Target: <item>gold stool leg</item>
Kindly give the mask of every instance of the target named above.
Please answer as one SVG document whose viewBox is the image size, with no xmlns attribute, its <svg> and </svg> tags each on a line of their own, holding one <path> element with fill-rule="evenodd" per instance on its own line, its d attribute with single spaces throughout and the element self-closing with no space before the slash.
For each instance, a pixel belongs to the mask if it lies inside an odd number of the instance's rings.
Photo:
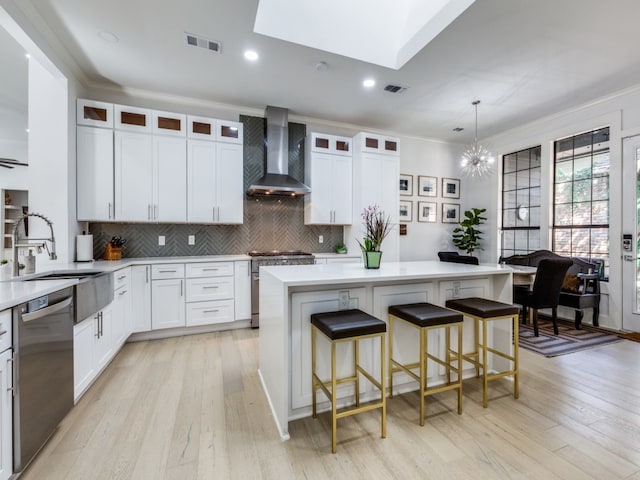
<svg viewBox="0 0 640 480">
<path fill-rule="evenodd" d="M 389 387 L 389 398 L 393 398 L 393 365 L 392 361 L 393 357 L 393 316 L 389 314 L 388 319 L 388 330 L 389 328 L 388 337 L 389 345 L 388 350 L 389 354 L 388 363 Z"/>
<path fill-rule="evenodd" d="M 312 363 L 312 417 L 315 418 L 317 417 L 317 388 L 315 376 L 316 374 L 316 327 L 312 324 L 311 331 L 311 335 Z"/>
<path fill-rule="evenodd" d="M 518 315 L 513 317 L 514 322 L 513 331 L 514 344 L 513 348 L 514 364 L 514 398 L 517 399 L 519 398 L 519 332 Z"/>
<path fill-rule="evenodd" d="M 458 376 L 457 380 L 459 385 L 458 392 L 458 414 L 462 414 L 462 323 L 457 326 L 458 340 L 457 360 L 458 372 Z"/>
<path fill-rule="evenodd" d="M 385 378 L 386 376 L 384 371 L 385 361 L 385 341 L 384 334 L 380 335 L 381 356 L 381 360 L 380 364 L 381 368 L 381 376 L 380 374 L 381 382 L 382 409 L 381 414 L 381 437 L 386 439 L 386 393 Z"/>
<path fill-rule="evenodd" d="M 450 345 L 450 331 L 451 327 L 446 325 L 445 330 L 445 360 L 447 364 L 446 370 L 447 378 L 447 384 L 451 384 L 451 368 L 449 355 Z"/>
<path fill-rule="evenodd" d="M 425 407 L 425 400 L 426 378 L 427 373 L 426 370 L 426 329 L 422 328 L 420 330 L 420 349 L 419 353 L 420 357 L 420 426 L 424 426 Z"/>
<path fill-rule="evenodd" d="M 482 359 L 483 381 L 483 407 L 487 409 L 488 403 L 488 371 L 488 362 L 487 339 L 487 321 L 483 319 L 482 326 Z"/>
<path fill-rule="evenodd" d="M 359 361 L 359 340 L 355 338 L 354 343 L 354 359 L 355 381 L 355 401 L 356 407 L 360 407 L 360 403 L 359 386 L 360 386 L 358 369 Z"/>
<path fill-rule="evenodd" d="M 332 423 L 332 453 L 336 453 L 337 445 L 337 416 L 336 418 L 337 410 L 337 396 L 336 361 L 336 343 L 333 341 L 331 341 L 331 379 L 332 389 L 331 393 Z"/>
</svg>

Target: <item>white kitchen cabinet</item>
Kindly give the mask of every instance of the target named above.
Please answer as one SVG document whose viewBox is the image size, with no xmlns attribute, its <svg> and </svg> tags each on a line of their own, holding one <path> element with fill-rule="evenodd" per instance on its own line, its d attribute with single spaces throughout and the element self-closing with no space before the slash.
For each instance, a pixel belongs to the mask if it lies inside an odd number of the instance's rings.
<svg viewBox="0 0 640 480">
<path fill-rule="evenodd" d="M 115 184 L 116 220 L 123 221 L 145 222 L 153 219 L 151 209 L 153 201 L 153 136 L 146 134 L 123 131 L 115 131 Z"/>
<path fill-rule="evenodd" d="M 115 179 L 116 219 L 120 221 L 129 221 L 144 222 L 148 221 L 169 222 L 182 222 L 186 220 L 186 139 L 167 136 L 155 136 L 125 131 L 115 131 Z"/>
<path fill-rule="evenodd" d="M 325 224 L 348 225 L 352 224 L 352 168 L 352 159 L 349 147 L 350 139 L 342 137 L 312 133 L 309 137 L 307 148 L 308 153 L 305 165 L 305 183 L 311 187 L 311 193 L 305 196 L 305 224 Z"/>
<path fill-rule="evenodd" d="M 378 205 L 386 217 L 390 218 L 392 229 L 383 242 L 381 249 L 383 253 L 382 262 L 399 261 L 399 230 L 398 226 L 399 204 L 399 184 L 398 180 L 400 174 L 399 141 L 392 137 L 385 137 L 360 132 L 353 140 L 353 218 L 359 220 L 364 209 L 373 205 Z M 358 251 L 360 247 L 357 241 L 362 239 L 363 233 L 363 225 L 359 222 L 354 222 L 354 226 L 345 228 L 345 236 L 349 251 Z"/>
<path fill-rule="evenodd" d="M 295 293 L 291 295 L 291 408 L 309 407 L 312 402 L 311 379 L 311 329 L 310 314 L 334 311 L 340 310 L 340 292 L 347 292 L 349 308 L 365 308 L 366 302 L 366 288 L 350 288 L 349 289 L 315 292 Z M 353 363 L 353 342 L 345 342 L 337 345 L 337 356 L 338 378 L 353 375 L 352 367 Z M 330 343 L 321 333 L 317 338 L 317 370 L 320 378 L 328 379 L 330 372 Z M 339 385 L 337 395 L 339 399 L 352 396 L 354 392 L 353 383 Z M 372 371 L 372 356 L 367 357 L 363 354 L 359 360 L 367 371 Z M 369 347 L 371 339 L 361 341 L 361 352 L 370 352 L 374 350 Z M 368 382 L 361 381 L 361 394 L 368 389 Z M 320 402 L 325 402 L 321 394 L 318 398 Z"/>
<path fill-rule="evenodd" d="M 12 343 L 12 319 L 11 310 L 5 310 L 0 313 L 0 335 L 0 383 L 0 480 L 5 480 L 10 478 L 13 471 L 12 438 L 13 389 L 13 370 L 12 365 L 13 353 L 11 349 Z"/>
<path fill-rule="evenodd" d="M 114 114 L 113 104 L 109 103 L 85 99 L 77 99 L 77 114 L 76 123 L 79 125 L 83 125 L 106 128 L 113 128 L 114 122 L 113 118 Z"/>
<path fill-rule="evenodd" d="M 235 224 L 243 222 L 243 205 L 244 201 L 243 182 L 243 149 L 242 144 L 214 142 L 204 140 L 188 139 L 188 209 L 188 222 Z"/>
<path fill-rule="evenodd" d="M 147 109 L 122 105 L 114 105 L 114 127 L 118 130 L 130 131 L 149 134 L 152 133 L 152 119 L 151 110 Z"/>
<path fill-rule="evenodd" d="M 113 161 L 114 145 L 113 130 L 87 126 L 77 126 L 77 220 L 82 221 L 106 221 L 113 220 L 115 215 L 114 204 L 114 165 Z"/>
<path fill-rule="evenodd" d="M 251 318 L 251 280 L 250 261 L 236 261 L 234 267 L 234 278 L 235 286 L 234 290 L 235 294 L 235 320 L 247 320 Z"/>
<path fill-rule="evenodd" d="M 113 310 L 111 304 L 98 313 L 74 325 L 74 398 L 76 402 L 84 392 L 108 363 L 115 353 L 112 334 Z"/>
<path fill-rule="evenodd" d="M 186 140 L 182 138 L 177 138 L 165 136 L 154 136 L 153 145 L 153 196 L 152 200 L 153 210 L 153 216 L 152 220 L 162 222 L 184 222 L 187 218 L 187 163 Z"/>
<path fill-rule="evenodd" d="M 150 331 L 152 329 L 151 316 L 151 265 L 135 265 L 131 267 L 131 296 L 132 300 L 131 311 L 131 333 Z"/>
<path fill-rule="evenodd" d="M 151 295 L 152 299 L 152 330 L 181 327 L 185 327 L 185 291 L 184 278 L 173 278 L 160 280 L 152 279 Z"/>
<path fill-rule="evenodd" d="M 7 350 L 0 355 L 0 480 L 6 480 L 11 477 L 13 470 L 12 466 L 13 462 L 12 453 L 12 414 L 13 410 L 12 405 L 12 391 L 11 389 L 13 380 L 12 375 L 12 350 Z"/>
<path fill-rule="evenodd" d="M 206 263 L 186 264 L 186 325 L 190 327 L 209 324 L 231 322 L 235 319 L 234 304 L 234 266 L 232 262 L 206 262 Z"/>
<path fill-rule="evenodd" d="M 114 299 L 112 304 L 113 308 L 113 341 L 114 347 L 117 351 L 125 342 L 132 330 L 131 307 L 131 268 L 129 267 L 114 272 Z"/>
</svg>

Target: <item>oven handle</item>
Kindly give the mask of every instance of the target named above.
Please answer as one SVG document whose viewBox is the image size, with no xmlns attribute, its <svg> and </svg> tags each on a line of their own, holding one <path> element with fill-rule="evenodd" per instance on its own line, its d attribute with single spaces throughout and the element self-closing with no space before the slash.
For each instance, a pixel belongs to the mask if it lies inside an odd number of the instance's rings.
<svg viewBox="0 0 640 480">
<path fill-rule="evenodd" d="M 65 300 L 32 313 L 28 313 L 22 314 L 22 322 L 28 322 L 33 321 L 44 317 L 51 314 L 59 311 L 69 306 L 73 300 L 73 297 L 67 297 Z"/>
</svg>

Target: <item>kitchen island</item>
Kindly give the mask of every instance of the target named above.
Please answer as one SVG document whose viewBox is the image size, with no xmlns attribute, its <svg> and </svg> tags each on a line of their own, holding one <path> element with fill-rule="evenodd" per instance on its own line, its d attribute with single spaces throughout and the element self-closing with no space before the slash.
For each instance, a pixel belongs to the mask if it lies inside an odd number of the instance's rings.
<svg viewBox="0 0 640 480">
<path fill-rule="evenodd" d="M 386 321 L 388 305 L 427 301 L 442 306 L 447 299 L 477 296 L 510 303 L 512 299 L 512 271 L 509 267 L 494 264 L 477 266 L 433 261 L 383 263 L 379 270 L 367 270 L 360 264 L 339 264 L 295 266 L 262 267 L 260 291 L 259 374 L 282 439 L 289 439 L 288 421 L 311 415 L 311 353 L 309 316 L 314 313 L 352 308 L 358 308 Z M 401 352 L 401 360 L 417 359 L 418 343 L 413 331 L 394 328 L 394 352 Z M 488 331 L 489 341 L 504 350 L 509 351 L 512 335 L 511 321 L 496 321 Z M 379 351 L 370 340 L 361 342 L 360 353 L 363 364 L 377 377 L 379 373 Z M 352 347 L 345 344 L 338 351 L 339 376 L 349 372 Z M 417 384 L 404 374 L 394 377 L 394 394 L 417 389 Z M 473 349 L 473 326 L 470 319 L 465 318 L 463 331 L 465 352 Z M 318 364 L 321 376 L 328 374 L 320 368 L 329 366 L 328 348 L 320 344 L 323 340 L 319 335 Z M 444 336 L 430 335 L 429 350 L 444 352 Z M 444 370 L 430 366 L 429 384 L 444 382 Z M 344 384 L 337 395 L 344 402 L 350 402 L 354 386 Z M 365 399 L 374 392 L 364 380 L 361 384 L 361 398 Z M 491 366 L 500 369 L 505 367 L 503 358 L 497 357 L 491 359 Z M 472 366 L 465 366 L 464 377 L 473 376 L 475 372 Z M 323 410 L 328 403 L 321 403 L 318 409 Z"/>
</svg>

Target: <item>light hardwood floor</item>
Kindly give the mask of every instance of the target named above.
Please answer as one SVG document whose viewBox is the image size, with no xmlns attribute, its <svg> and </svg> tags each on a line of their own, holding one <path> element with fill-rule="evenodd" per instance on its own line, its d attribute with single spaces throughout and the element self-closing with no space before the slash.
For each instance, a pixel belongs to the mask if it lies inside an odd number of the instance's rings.
<svg viewBox="0 0 640 480">
<path fill-rule="evenodd" d="M 353 479 L 357 478 L 438 479 L 640 479 L 640 343 L 628 341 L 551 359 L 521 350 L 521 399 L 513 400 L 509 383 L 492 382 L 488 409 L 481 408 L 480 383 L 474 379 L 465 381 L 462 416 L 455 413 L 455 392 L 447 392 L 428 399 L 425 427 L 418 426 L 417 394 L 398 395 L 389 401 L 387 439 L 379 438 L 379 412 L 370 412 L 338 421 L 338 454 L 331 454 L 330 423 L 327 415 L 291 422 L 291 441 L 280 442 L 257 374 L 258 332 L 249 329 L 127 344 L 104 373 L 68 415 L 47 445 L 21 478 L 25 480 L 162 479 Z"/>
</svg>

